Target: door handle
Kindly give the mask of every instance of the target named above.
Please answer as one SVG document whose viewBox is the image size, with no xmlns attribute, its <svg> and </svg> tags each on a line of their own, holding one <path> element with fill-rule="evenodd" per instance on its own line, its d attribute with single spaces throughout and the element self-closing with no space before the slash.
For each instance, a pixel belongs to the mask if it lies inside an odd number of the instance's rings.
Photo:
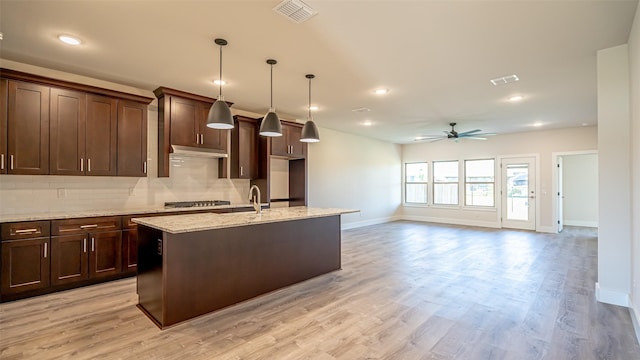
<svg viewBox="0 0 640 360">
<path fill-rule="evenodd" d="M 79 159 L 81 160 L 80 163 L 80 171 L 83 172 L 84 172 L 84 160 L 83 158 Z"/>
<path fill-rule="evenodd" d="M 10 155 L 10 169 L 13 170 L 14 168 L 14 155 Z"/>
<path fill-rule="evenodd" d="M 0 170 L 4 170 L 5 165 L 4 164 L 4 154 L 0 154 Z"/>
<path fill-rule="evenodd" d="M 88 167 L 88 172 L 91 172 L 91 162 L 90 158 L 87 159 Z"/>
<path fill-rule="evenodd" d="M 91 252 L 95 252 L 95 239 L 93 236 L 91 239 Z"/>
<path fill-rule="evenodd" d="M 48 244 L 46 241 L 44 244 L 44 258 L 47 258 L 48 248 L 47 250 L 48 246 Z"/>
<path fill-rule="evenodd" d="M 83 252 L 86 253 L 87 251 L 87 240 L 85 237 L 83 240 Z"/>
</svg>

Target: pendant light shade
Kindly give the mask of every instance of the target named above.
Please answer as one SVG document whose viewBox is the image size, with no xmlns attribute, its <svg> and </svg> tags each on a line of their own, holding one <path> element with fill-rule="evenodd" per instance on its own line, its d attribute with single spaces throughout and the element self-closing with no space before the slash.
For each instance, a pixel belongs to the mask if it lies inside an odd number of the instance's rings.
<svg viewBox="0 0 640 360">
<path fill-rule="evenodd" d="M 277 61 L 273 59 L 269 59 L 265 62 L 271 66 L 271 100 L 269 112 L 265 115 L 261 123 L 259 133 L 261 136 L 274 137 L 282 136 L 282 128 L 281 123 L 277 115 L 273 106 L 273 65 L 277 64 Z"/>
<path fill-rule="evenodd" d="M 315 76 L 312 74 L 308 74 L 305 76 L 309 81 L 309 95 L 308 114 L 308 118 L 303 127 L 301 133 L 301 137 L 300 142 L 318 142 L 320 141 L 319 137 L 319 133 L 318 129 L 316 125 L 313 121 L 311 114 L 311 81 Z"/>
<path fill-rule="evenodd" d="M 216 101 L 212 105 L 209 111 L 207 119 L 207 127 L 217 129 L 232 129 L 234 126 L 234 121 L 230 110 L 222 95 L 222 47 L 227 45 L 227 41 L 223 39 L 215 39 L 215 43 L 220 46 L 220 70 L 219 95 Z"/>
</svg>

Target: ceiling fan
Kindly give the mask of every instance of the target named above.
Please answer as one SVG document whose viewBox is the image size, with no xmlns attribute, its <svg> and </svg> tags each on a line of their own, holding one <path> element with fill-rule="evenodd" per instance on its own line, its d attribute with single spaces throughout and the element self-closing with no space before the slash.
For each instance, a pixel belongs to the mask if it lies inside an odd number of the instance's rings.
<svg viewBox="0 0 640 360">
<path fill-rule="evenodd" d="M 456 122 L 452 122 L 448 124 L 452 127 L 450 131 L 443 131 L 445 135 L 429 135 L 419 136 L 415 138 L 415 141 L 419 141 L 428 140 L 431 142 L 439 141 L 445 139 L 452 139 L 457 142 L 461 138 L 471 139 L 476 140 L 486 140 L 486 136 L 493 136 L 497 134 L 493 133 L 481 133 L 482 130 L 478 129 L 462 132 L 458 132 L 455 130 Z"/>
</svg>

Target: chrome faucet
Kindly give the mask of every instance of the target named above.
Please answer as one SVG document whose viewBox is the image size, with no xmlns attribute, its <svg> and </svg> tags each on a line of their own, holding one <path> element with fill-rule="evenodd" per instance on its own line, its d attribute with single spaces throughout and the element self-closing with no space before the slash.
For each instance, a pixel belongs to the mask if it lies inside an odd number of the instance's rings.
<svg viewBox="0 0 640 360">
<path fill-rule="evenodd" d="M 249 191 L 249 200 L 253 202 L 253 206 L 256 212 L 256 214 L 261 214 L 261 207 L 260 203 L 261 195 L 259 187 L 256 185 L 252 185 Z M 253 190 L 255 189 L 257 193 L 257 199 L 255 195 L 252 198 Z"/>
</svg>

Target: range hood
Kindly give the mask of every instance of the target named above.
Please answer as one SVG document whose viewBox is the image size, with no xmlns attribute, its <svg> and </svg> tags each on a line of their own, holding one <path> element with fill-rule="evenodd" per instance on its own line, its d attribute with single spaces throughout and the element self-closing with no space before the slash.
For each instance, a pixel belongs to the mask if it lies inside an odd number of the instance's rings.
<svg viewBox="0 0 640 360">
<path fill-rule="evenodd" d="M 172 154 L 176 155 L 185 156 L 207 158 L 224 158 L 228 157 L 228 154 L 220 150 L 205 148 L 194 147 L 178 145 L 171 145 L 172 149 Z"/>
</svg>

